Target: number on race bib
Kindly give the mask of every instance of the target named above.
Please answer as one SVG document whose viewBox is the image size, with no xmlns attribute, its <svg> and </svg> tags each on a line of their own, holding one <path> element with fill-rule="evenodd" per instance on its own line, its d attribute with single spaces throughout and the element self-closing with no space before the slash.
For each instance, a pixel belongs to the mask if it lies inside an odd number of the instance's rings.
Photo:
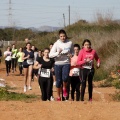
<svg viewBox="0 0 120 120">
<path fill-rule="evenodd" d="M 42 68 L 41 71 L 40 75 L 41 77 L 50 78 L 50 69 L 46 69 Z"/>
<path fill-rule="evenodd" d="M 72 72 L 73 74 L 73 76 L 79 76 L 80 70 L 79 68 L 73 68 Z"/>
<path fill-rule="evenodd" d="M 84 64 L 83 67 L 83 68 L 90 69 L 91 69 L 93 64 L 93 60 L 92 60 L 89 62 Z"/>
<path fill-rule="evenodd" d="M 33 63 L 33 59 L 31 58 L 32 59 L 27 59 L 27 63 L 30 65 L 34 64 Z"/>
</svg>

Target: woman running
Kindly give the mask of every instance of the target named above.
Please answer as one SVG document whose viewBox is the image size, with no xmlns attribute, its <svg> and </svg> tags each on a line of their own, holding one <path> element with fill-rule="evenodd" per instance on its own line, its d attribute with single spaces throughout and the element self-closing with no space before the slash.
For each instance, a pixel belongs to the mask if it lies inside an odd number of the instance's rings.
<svg viewBox="0 0 120 120">
<path fill-rule="evenodd" d="M 51 50 L 49 55 L 51 58 L 55 58 L 55 68 L 54 66 L 55 72 L 56 81 L 57 93 L 57 101 L 61 101 L 60 93 L 61 89 L 61 85 L 63 85 L 63 96 L 65 99 L 68 95 L 66 87 L 67 83 L 67 80 L 69 76 L 70 66 L 70 57 L 72 56 L 73 52 L 73 45 L 71 41 L 69 41 L 66 33 L 64 30 L 60 30 L 59 33 L 59 38 L 61 38 L 57 40 L 54 44 Z"/>
<path fill-rule="evenodd" d="M 79 101 L 80 99 L 80 85 L 81 81 L 80 83 L 79 72 L 80 72 L 79 65 L 77 65 L 77 61 L 80 48 L 81 47 L 77 44 L 74 44 L 74 55 L 71 59 L 71 64 L 69 77 L 68 84 L 68 94 L 70 89 L 70 83 L 71 85 L 71 100 L 74 101 L 75 100 L 74 96 L 75 90 L 76 92 L 76 101 Z"/>
<path fill-rule="evenodd" d="M 12 54 L 10 46 L 8 46 L 6 51 L 4 53 L 5 61 L 6 67 L 6 71 L 8 77 L 9 75 L 9 74 L 11 67 L 11 58 Z"/>
<path fill-rule="evenodd" d="M 24 52 L 22 58 L 24 61 L 23 61 L 24 75 L 25 82 L 24 85 L 24 92 L 28 91 L 27 90 L 27 86 L 28 88 L 28 90 L 32 90 L 31 84 L 32 72 L 34 60 L 34 53 L 32 49 L 31 51 L 31 43 L 27 42 L 29 43 L 26 43 L 26 50 L 22 51 Z"/>
<path fill-rule="evenodd" d="M 88 77 L 88 87 L 89 97 L 89 101 L 92 101 L 92 96 L 93 86 L 92 82 L 95 70 L 94 69 L 94 58 L 97 62 L 97 68 L 101 67 L 100 66 L 100 60 L 96 52 L 96 51 L 91 48 L 91 44 L 90 40 L 86 39 L 85 39 L 82 44 L 83 48 L 84 49 L 80 50 L 78 57 L 77 64 L 80 65 L 80 74 L 81 72 L 80 76 L 82 84 L 81 91 L 81 101 L 84 101 L 84 97 L 86 85 L 86 80 Z"/>
<path fill-rule="evenodd" d="M 23 52 L 23 48 L 21 47 L 20 46 L 19 51 L 17 54 L 18 62 L 20 74 L 20 76 L 24 75 L 22 74 L 23 66 L 23 58 L 22 60 Z"/>
<path fill-rule="evenodd" d="M 39 80 L 38 80 L 41 90 L 42 96 L 42 100 L 44 101 L 49 100 L 50 102 L 50 97 L 52 96 L 51 89 L 53 85 L 53 80 L 52 73 L 54 62 L 55 61 L 49 58 L 49 54 L 50 50 L 47 48 L 45 48 L 43 52 L 44 56 L 43 54 L 43 57 L 38 57 L 38 58 L 34 65 L 34 69 L 40 69 L 39 78 Z"/>
<path fill-rule="evenodd" d="M 16 72 L 17 60 L 17 56 L 16 58 L 18 50 L 17 51 L 16 47 L 14 43 L 12 46 L 12 62 L 11 60 L 12 64 L 12 70 L 13 74 L 15 70 Z"/>
</svg>

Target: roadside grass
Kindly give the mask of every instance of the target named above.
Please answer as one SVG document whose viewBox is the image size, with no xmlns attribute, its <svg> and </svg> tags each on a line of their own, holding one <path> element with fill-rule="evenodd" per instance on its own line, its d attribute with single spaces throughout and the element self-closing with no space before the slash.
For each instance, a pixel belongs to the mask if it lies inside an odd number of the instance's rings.
<svg viewBox="0 0 120 120">
<path fill-rule="evenodd" d="M 37 98 L 39 97 L 33 94 L 28 95 L 21 93 L 10 92 L 8 89 L 10 88 L 6 87 L 4 88 L 0 87 L 0 101 L 12 101 L 10 100 L 15 101 L 27 101 L 32 100 Z"/>
</svg>

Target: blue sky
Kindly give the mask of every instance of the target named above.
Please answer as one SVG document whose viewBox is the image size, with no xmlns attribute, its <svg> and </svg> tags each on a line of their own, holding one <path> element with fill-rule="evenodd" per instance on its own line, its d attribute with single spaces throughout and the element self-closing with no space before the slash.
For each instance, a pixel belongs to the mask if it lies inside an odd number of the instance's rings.
<svg viewBox="0 0 120 120">
<path fill-rule="evenodd" d="M 84 19 L 88 21 L 94 21 L 95 19 L 96 13 L 106 14 L 108 13 L 112 15 L 113 17 L 113 19 L 120 19 L 120 0 L 12 0 L 11 11 L 9 11 L 9 0 L 0 0 L 0 26 L 6 26 L 11 25 L 25 27 L 34 27 L 38 28 L 38 27 L 46 25 L 49 26 L 54 26 L 63 27 L 64 23 L 63 14 L 64 12 L 65 18 L 65 24 L 68 25 L 69 23 L 68 7 L 70 4 L 70 17 L 71 15 L 70 22 L 71 24 L 75 22 L 80 19 Z M 9 15 L 9 13 L 12 13 L 12 15 Z"/>
</svg>

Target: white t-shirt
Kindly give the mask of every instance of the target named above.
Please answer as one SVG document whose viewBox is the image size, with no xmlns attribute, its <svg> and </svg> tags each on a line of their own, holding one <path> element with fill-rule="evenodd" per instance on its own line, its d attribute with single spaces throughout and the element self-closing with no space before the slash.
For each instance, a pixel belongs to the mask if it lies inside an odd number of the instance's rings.
<svg viewBox="0 0 120 120">
<path fill-rule="evenodd" d="M 11 59 L 12 52 L 8 51 L 6 51 L 5 50 L 4 55 L 6 55 L 6 56 L 5 60 L 8 61 L 12 60 Z"/>
</svg>

